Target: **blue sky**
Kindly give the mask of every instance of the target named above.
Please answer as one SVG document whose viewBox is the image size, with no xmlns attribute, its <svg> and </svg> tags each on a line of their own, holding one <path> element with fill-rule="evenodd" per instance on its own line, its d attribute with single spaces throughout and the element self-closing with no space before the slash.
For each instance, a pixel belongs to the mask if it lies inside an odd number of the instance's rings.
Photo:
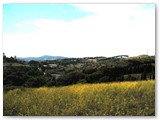
<svg viewBox="0 0 160 120">
<path fill-rule="evenodd" d="M 41 19 L 50 19 L 66 21 L 70 21 L 74 20 L 79 19 L 86 16 L 90 15 L 93 13 L 83 11 L 78 8 L 78 7 L 68 4 L 5 4 L 3 7 L 3 27 L 4 32 L 15 32 L 16 29 L 14 25 L 21 22 L 28 20 Z M 32 29 L 27 29 L 30 30 L 35 28 L 30 28 Z"/>
<path fill-rule="evenodd" d="M 142 8 L 146 10 L 154 10 L 155 8 L 155 4 L 142 4 Z"/>
<path fill-rule="evenodd" d="M 3 9 L 3 52 L 5 52 L 7 56 L 15 56 L 22 57 L 33 56 L 50 55 L 72 57 L 78 57 L 101 56 L 113 56 L 121 54 L 126 54 L 130 56 L 134 56 L 143 54 L 147 54 L 147 48 L 150 55 L 155 55 L 155 4 L 4 4 Z"/>
</svg>

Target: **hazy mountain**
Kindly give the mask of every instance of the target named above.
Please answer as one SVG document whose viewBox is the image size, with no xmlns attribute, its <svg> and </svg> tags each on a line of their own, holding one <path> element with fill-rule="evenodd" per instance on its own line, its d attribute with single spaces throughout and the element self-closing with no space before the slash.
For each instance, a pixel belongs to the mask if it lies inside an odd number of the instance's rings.
<svg viewBox="0 0 160 120">
<path fill-rule="evenodd" d="M 59 56 L 54 56 L 46 55 L 42 55 L 44 56 L 36 57 L 21 57 L 17 59 L 28 61 L 34 60 L 38 61 L 41 60 L 39 61 L 48 60 L 52 60 L 63 59 L 67 57 Z"/>
</svg>

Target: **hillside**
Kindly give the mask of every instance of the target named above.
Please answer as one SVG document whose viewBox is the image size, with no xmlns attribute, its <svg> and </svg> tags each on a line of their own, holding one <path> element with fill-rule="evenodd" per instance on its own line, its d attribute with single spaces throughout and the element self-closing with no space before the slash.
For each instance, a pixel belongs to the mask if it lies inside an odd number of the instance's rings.
<svg viewBox="0 0 160 120">
<path fill-rule="evenodd" d="M 50 87 L 32 88 L 18 89 L 12 90 L 4 94 L 4 116 L 62 116 L 155 116 L 155 83 L 152 79 L 147 81 L 129 82 L 118 82 L 112 83 L 94 84 L 76 85 L 61 87 L 54 87 L 48 88 Z"/>
<path fill-rule="evenodd" d="M 155 56 L 152 56 L 142 55 L 140 56 L 123 58 L 113 57 L 108 58 L 104 57 L 96 57 L 74 58 L 69 58 L 53 60 L 49 60 L 37 61 L 33 60 L 29 61 L 23 61 L 12 57 L 10 58 L 5 57 L 7 56 L 3 56 L 3 70 L 4 76 L 3 74 L 4 84 L 4 89 L 10 89 L 18 87 L 30 87 L 53 86 L 63 86 L 75 84 L 80 83 L 102 83 L 120 81 L 130 81 L 150 79 L 155 79 Z"/>
<path fill-rule="evenodd" d="M 56 56 L 44 55 L 45 56 L 35 57 L 22 57 L 24 58 L 21 57 L 16 59 L 28 61 L 34 60 L 39 61 L 50 60 L 63 59 L 67 57 L 60 56 Z"/>
</svg>

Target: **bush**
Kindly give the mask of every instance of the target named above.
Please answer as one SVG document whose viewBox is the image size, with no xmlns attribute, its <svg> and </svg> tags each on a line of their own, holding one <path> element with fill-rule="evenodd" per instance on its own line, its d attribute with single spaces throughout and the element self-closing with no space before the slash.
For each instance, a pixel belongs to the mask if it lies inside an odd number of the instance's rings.
<svg viewBox="0 0 160 120">
<path fill-rule="evenodd" d="M 101 77 L 99 80 L 99 82 L 110 82 L 110 80 L 109 76 L 103 76 L 105 77 Z"/>
<path fill-rule="evenodd" d="M 29 78 L 25 83 L 24 86 L 27 87 L 40 87 L 45 85 L 46 84 L 46 80 L 42 77 L 33 77 Z"/>
</svg>

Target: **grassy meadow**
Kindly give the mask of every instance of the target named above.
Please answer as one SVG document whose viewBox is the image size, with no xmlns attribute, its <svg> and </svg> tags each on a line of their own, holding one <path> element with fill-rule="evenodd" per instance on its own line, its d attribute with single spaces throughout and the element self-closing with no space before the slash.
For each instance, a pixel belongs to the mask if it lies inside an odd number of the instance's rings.
<svg viewBox="0 0 160 120">
<path fill-rule="evenodd" d="M 96 84 L 81 84 L 62 87 L 49 87 L 31 88 L 17 89 L 11 90 L 3 94 L 5 95 L 3 100 L 4 104 L 4 116 L 151 116 L 155 115 L 155 80 L 147 80 L 145 81 L 123 82 L 106 83 Z"/>
</svg>

